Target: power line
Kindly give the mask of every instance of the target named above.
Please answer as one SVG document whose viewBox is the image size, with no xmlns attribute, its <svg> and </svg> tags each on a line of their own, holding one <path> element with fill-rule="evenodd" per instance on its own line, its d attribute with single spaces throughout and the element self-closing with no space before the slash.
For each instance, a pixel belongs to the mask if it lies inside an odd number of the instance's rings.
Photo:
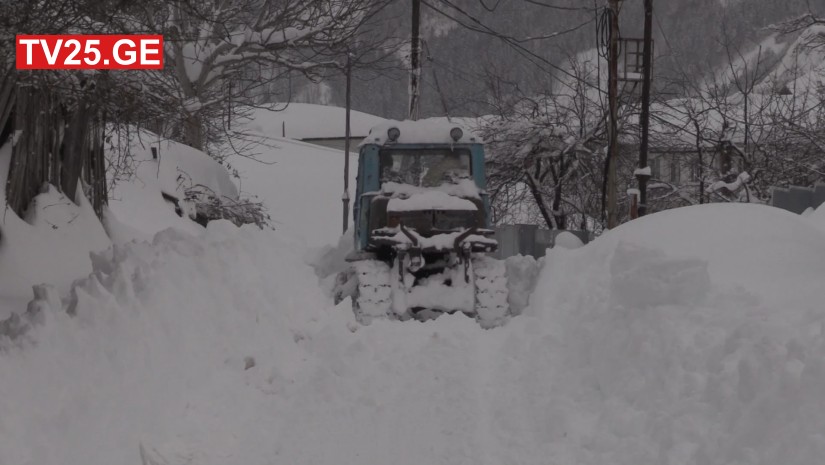
<svg viewBox="0 0 825 465">
<path fill-rule="evenodd" d="M 525 2 L 550 9 L 566 11 L 592 11 L 592 9 L 588 7 L 573 7 L 556 5 L 542 2 L 535 0 L 524 0 Z"/>
<path fill-rule="evenodd" d="M 570 84 L 560 79 L 550 71 L 553 70 L 584 83 L 584 84 L 601 92 L 600 88 L 580 78 L 572 73 L 528 49 L 519 43 L 519 39 L 501 33 L 486 25 L 480 20 L 448 0 L 439 0 L 444 4 L 459 12 L 476 26 L 469 24 L 442 10 L 436 7 L 431 3 L 425 0 L 420 0 L 426 5 L 443 16 L 455 22 L 461 26 L 472 31 L 490 35 L 498 38 L 540 69 L 545 72 L 553 79 L 572 90 L 576 90 Z M 588 20 L 587 22 L 575 28 L 574 30 L 592 22 L 592 20 Z"/>
<path fill-rule="evenodd" d="M 496 0 L 495 4 L 491 7 L 488 7 L 484 1 L 485 0 L 478 0 L 482 7 L 489 12 L 494 12 L 498 7 L 501 1 L 502 0 Z"/>
</svg>

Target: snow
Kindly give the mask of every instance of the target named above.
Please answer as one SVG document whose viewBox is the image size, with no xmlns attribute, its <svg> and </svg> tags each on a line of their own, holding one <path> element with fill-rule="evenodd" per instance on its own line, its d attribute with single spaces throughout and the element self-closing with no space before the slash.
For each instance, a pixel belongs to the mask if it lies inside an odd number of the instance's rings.
<svg viewBox="0 0 825 465">
<path fill-rule="evenodd" d="M 817 228 L 824 232 L 825 232 L 825 205 L 824 203 L 804 217 L 813 224 Z"/>
<path fill-rule="evenodd" d="M 442 118 L 434 118 L 414 121 L 395 121 L 389 120 L 372 128 L 361 144 L 371 143 L 381 145 L 388 143 L 388 136 L 387 131 L 391 128 L 399 128 L 400 135 L 396 143 L 404 144 L 427 143 L 458 143 L 462 144 L 481 143 L 482 139 L 467 128 L 463 126 L 458 122 L 450 122 Z M 450 131 L 454 128 L 462 129 L 462 137 L 456 141 L 451 138 Z"/>
<path fill-rule="evenodd" d="M 432 190 L 415 194 L 405 198 L 394 197 L 389 200 L 387 207 L 387 212 L 396 212 L 426 210 L 468 210 L 475 211 L 479 208 L 469 200 L 451 195 L 437 190 Z"/>
<path fill-rule="evenodd" d="M 570 250 L 574 249 L 578 249 L 584 245 L 582 241 L 579 237 L 572 233 L 568 231 L 563 231 L 556 236 L 554 240 L 554 247 L 559 247 Z"/>
<path fill-rule="evenodd" d="M 135 240 L 150 241 L 157 232 L 172 227 L 195 235 L 202 234 L 203 228 L 185 216 L 181 217 L 175 211 L 175 206 L 163 199 L 163 192 L 182 201 L 185 196 L 184 189 L 195 184 L 204 185 L 217 194 L 237 199 L 238 191 L 227 170 L 207 155 L 182 144 L 161 139 L 150 131 L 129 129 L 116 132 L 114 136 L 115 145 L 108 148 L 107 158 L 111 160 L 123 159 L 129 153 L 132 159 L 110 167 L 108 175 L 110 184 L 110 198 L 107 210 L 104 214 L 104 224 L 109 235 L 117 244 Z M 158 154 L 158 158 L 154 159 L 152 153 L 153 146 Z M 117 170 L 116 165 L 126 169 Z M 121 148 L 116 148 L 119 141 Z"/>
<path fill-rule="evenodd" d="M 226 168 L 205 154 L 182 144 L 160 139 L 153 133 L 131 127 L 114 132 L 111 146 L 107 146 L 106 159 L 119 162 L 109 166 L 110 198 L 102 226 L 85 197 L 78 195 L 79 203 L 75 204 L 50 185 L 48 191 L 37 196 L 23 220 L 7 209 L 0 220 L 3 241 L 0 245 L 0 316 L 2 321 L 13 311 L 20 313 L 32 296 L 32 286 L 47 283 L 56 286 L 58 292 L 67 293 L 72 282 L 89 274 L 93 270 L 89 254 L 107 249 L 112 243 L 121 244 L 134 240 L 150 241 L 156 233 L 168 228 L 174 228 L 193 235 L 203 234 L 203 228 L 187 218 L 178 216 L 172 204 L 164 200 L 162 192 L 183 200 L 185 188 L 197 184 L 212 190 L 217 195 L 237 200 L 238 191 Z M 12 147 L 7 144 L 0 148 L 0 182 L 4 186 Z M 0 202 L 5 203 L 5 190 L 0 195 Z M 153 158 L 152 147 L 158 153 L 158 159 Z"/>
<path fill-rule="evenodd" d="M 229 164 L 240 173 L 239 185 L 242 192 L 256 195 L 267 207 L 275 228 L 301 240 L 307 246 L 316 248 L 336 243 L 342 232 L 342 193 L 344 189 L 344 151 L 277 137 L 270 137 L 254 148 L 257 153 L 254 158 L 235 156 L 229 157 Z M 349 185 L 350 195 L 354 199 L 358 161 L 357 154 L 350 153 Z M 352 202 L 348 222 L 352 225 Z"/>
<path fill-rule="evenodd" d="M 514 317 L 505 325 L 488 331 L 460 313 L 424 323 L 375 320 L 367 327 L 356 323 L 348 299 L 335 307 L 318 282 L 341 268 L 349 238 L 310 254 L 309 247 L 336 243 L 340 235 L 343 152 L 273 137 L 274 147 L 260 145 L 258 157 L 271 165 L 233 156 L 228 162 L 241 172 L 240 190 L 259 194 L 270 208 L 276 231 L 218 221 L 194 229 L 158 197 L 183 163 L 173 147 L 161 150 L 161 166 L 142 155 L 136 176 L 118 184 L 106 223 L 115 245 L 104 252 L 109 243 L 86 202 L 73 207 L 52 190 L 40 196 L 28 223 L 7 211 L 0 225 L 0 288 L 29 291 L 31 284 L 56 283 L 62 302 L 47 287 L 30 307 L 43 312 L 24 336 L 0 341 L 0 463 L 12 465 L 107 465 L 117 463 L 225 465 L 306 464 L 492 464 L 627 465 L 816 464 L 825 456 L 823 387 L 825 383 L 825 232 L 822 207 L 805 217 L 771 207 L 742 204 L 713 204 L 665 211 L 634 220 L 583 246 L 560 234 L 546 258 L 512 257 L 506 261 Z M 419 288 L 413 300 L 424 301 L 444 291 L 435 285 Z M 5 178 L 9 146 L 0 149 L 0 174 Z M 470 305 L 464 294 L 454 296 L 456 306 Z"/>
<path fill-rule="evenodd" d="M 335 308 L 317 286 L 312 268 L 303 263 L 302 250 L 289 234 L 215 222 L 198 238 L 168 229 L 150 243 L 128 243 L 95 260 L 95 274 L 75 288 L 77 318 L 46 305 L 45 322 L 0 353 L 0 444 L 5 464 L 140 464 L 140 452 L 158 463 L 215 465 L 285 463 L 330 464 L 511 463 L 604 464 L 812 464 L 825 454 L 821 389 L 825 382 L 825 316 L 821 283 L 825 273 L 825 235 L 810 226 L 807 219 L 771 207 L 717 204 L 673 210 L 633 221 L 574 251 L 554 247 L 546 258 L 528 307 L 505 326 L 487 331 L 460 314 L 424 323 L 375 320 L 369 327 L 356 325 L 347 300 Z"/>
<path fill-rule="evenodd" d="M 652 175 L 651 167 L 649 165 L 642 168 L 638 168 L 634 170 L 634 176 L 648 176 L 648 177 Z"/>
<path fill-rule="evenodd" d="M 345 108 L 312 104 L 296 103 L 290 103 L 286 105 L 274 105 L 271 109 L 261 108 L 251 109 L 250 120 L 242 123 L 243 127 L 255 133 L 276 136 L 280 136 L 293 139 L 345 137 Z M 364 138 L 369 132 L 370 128 L 384 122 L 384 118 L 353 110 L 350 115 L 351 137 Z M 352 148 L 356 147 L 358 141 L 352 141 Z"/>
<path fill-rule="evenodd" d="M 4 208 L 0 217 L 0 321 L 8 317 L 13 310 L 25 309 L 26 303 L 32 296 L 32 286 L 48 281 L 63 292 L 67 292 L 73 280 L 82 277 L 92 271 L 89 252 L 104 250 L 111 244 L 88 201 L 81 194 L 77 205 L 50 186 L 48 191 L 42 193 L 35 198 L 24 218 L 19 218 L 10 208 Z M 0 145 L 0 186 L 5 186 L 11 157 L 11 144 Z M 5 187 L 0 192 L 0 204 L 5 206 Z"/>
<path fill-rule="evenodd" d="M 734 192 L 738 191 L 742 187 L 750 181 L 751 177 L 748 172 L 742 172 L 737 175 L 736 179 L 729 183 L 722 180 L 716 182 L 710 185 L 706 188 L 706 192 L 712 193 L 724 189 Z"/>
<path fill-rule="evenodd" d="M 825 36 L 825 25 L 812 25 L 800 32 L 793 42 L 782 47 L 772 49 L 781 58 L 774 68 L 763 78 L 757 87 L 756 91 L 771 93 L 784 86 L 796 94 L 798 100 L 803 101 L 816 95 L 818 88 L 825 83 L 823 76 L 825 69 L 825 51 L 815 45 L 817 36 Z"/>
<path fill-rule="evenodd" d="M 456 287 L 443 285 L 443 281 L 436 279 L 427 280 L 420 285 L 413 287 L 404 295 L 405 303 L 404 308 L 413 308 L 417 307 L 439 309 L 449 311 L 454 311 L 458 310 L 468 312 L 472 312 L 475 304 L 475 299 L 473 288 L 468 285 L 464 286 L 463 277 L 458 275 L 463 273 L 463 268 L 459 268 L 460 273 L 454 273 L 454 279 L 457 283 Z"/>
<path fill-rule="evenodd" d="M 279 435 L 281 414 L 288 418 L 289 397 L 296 387 L 318 374 L 315 357 L 308 350 L 295 350 L 311 318 L 341 320 L 344 314 L 330 315 L 326 299 L 314 285 L 314 274 L 300 259 L 300 249 L 269 232 L 250 227 L 240 230 L 225 222 L 211 223 L 202 240 L 172 229 L 157 234 L 153 243 L 131 243 L 116 247 L 112 258 L 96 260 L 95 274 L 75 288 L 77 317 L 71 318 L 54 307 L 45 313 L 45 323 L 34 331 L 17 347 L 7 345 L 0 358 L 0 385 L 4 394 L 0 404 L 0 448 L 4 464 L 71 464 L 140 463 L 139 446 L 148 452 L 161 451 L 173 463 L 271 463 L 259 455 L 272 434 Z M 245 357 L 254 357 L 257 368 L 244 372 Z M 251 449 L 231 451 L 246 444 Z M 270 459 L 277 451 L 267 448 Z"/>
<path fill-rule="evenodd" d="M 642 81 L 643 77 L 642 73 L 634 72 L 625 72 L 620 74 L 620 79 L 630 81 Z"/>
<path fill-rule="evenodd" d="M 825 237 L 794 214 L 764 206 L 719 204 L 672 210 L 633 221 L 577 251 L 551 250 L 532 300 L 546 303 L 530 309 L 550 331 L 549 345 L 560 350 L 553 358 L 563 375 L 544 387 L 568 402 L 546 401 L 535 406 L 536 410 L 560 409 L 555 418 L 559 441 L 564 431 L 570 460 L 556 463 L 657 463 L 710 464 L 815 463 L 825 450 L 820 430 L 825 420 L 821 391 L 825 378 L 822 361 L 825 354 L 825 294 L 816 282 L 825 276 Z M 589 445 L 576 451 L 575 443 Z"/>
</svg>

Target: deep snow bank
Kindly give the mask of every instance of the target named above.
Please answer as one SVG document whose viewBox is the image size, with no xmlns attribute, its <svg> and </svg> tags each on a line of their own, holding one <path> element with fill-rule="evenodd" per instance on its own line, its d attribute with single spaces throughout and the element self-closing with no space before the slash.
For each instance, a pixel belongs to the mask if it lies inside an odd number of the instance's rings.
<svg viewBox="0 0 825 465">
<path fill-rule="evenodd" d="M 809 221 L 817 228 L 825 233 L 825 203 L 816 209 L 812 211 L 808 215 L 804 217 Z"/>
<path fill-rule="evenodd" d="M 552 420 L 557 430 L 567 437 L 558 443 L 579 444 L 570 463 L 752 464 L 817 464 L 825 454 L 825 311 L 825 236 L 798 216 L 770 207 L 746 205 L 710 205 L 662 212 L 623 226 L 578 251 L 555 250 L 548 256 L 530 312 L 543 322 L 557 375 L 545 388 L 564 402 L 554 402 L 550 396 L 541 402 L 547 412 L 558 407 L 564 410 Z"/>
<path fill-rule="evenodd" d="M 202 227 L 193 221 L 185 213 L 182 217 L 175 212 L 175 205 L 163 198 L 164 194 L 179 199 L 181 207 L 185 207 L 186 189 L 198 185 L 210 190 L 219 198 L 237 199 L 239 194 L 227 168 L 216 161 L 207 154 L 177 142 L 161 138 L 152 132 L 131 127 L 117 128 L 113 135 L 113 144 L 107 147 L 107 157 L 110 161 L 107 174 L 110 185 L 110 198 L 104 220 L 108 233 L 116 243 L 123 243 L 133 240 L 151 241 L 155 233 L 171 227 L 194 234 L 202 233 Z"/>
<path fill-rule="evenodd" d="M 110 246 L 110 242 L 98 220 L 92 207 L 83 195 L 75 195 L 80 201 L 76 204 L 52 187 L 35 197 L 23 219 L 6 206 L 5 189 L 12 149 L 11 144 L 0 145 L 0 206 L 4 206 L 0 214 L 0 322 L 13 312 L 25 310 L 26 303 L 32 296 L 32 286 L 48 281 L 66 293 L 73 280 L 86 275 L 91 271 L 90 252 L 104 250 Z"/>
<path fill-rule="evenodd" d="M 316 277 L 300 260 L 296 245 L 253 227 L 239 229 L 226 222 L 212 222 L 201 239 L 173 229 L 159 233 L 152 243 L 129 243 L 94 258 L 94 274 L 74 288 L 66 309 L 77 313 L 72 319 L 61 309 L 48 309 L 44 324 L 36 327 L 21 341 L 0 346 L 0 461 L 5 465 L 41 464 L 139 464 L 138 448 L 171 450 L 170 463 L 271 463 L 271 456 L 264 460 L 256 446 L 245 456 L 240 448 L 274 433 L 257 429 L 278 422 L 278 409 L 269 401 L 278 389 L 289 389 L 297 373 L 313 366 L 295 346 L 313 320 L 329 319 L 326 300 L 315 287 Z M 268 372 L 244 371 L 246 357 L 253 357 Z M 234 458 L 221 456 L 234 451 Z"/>
</svg>

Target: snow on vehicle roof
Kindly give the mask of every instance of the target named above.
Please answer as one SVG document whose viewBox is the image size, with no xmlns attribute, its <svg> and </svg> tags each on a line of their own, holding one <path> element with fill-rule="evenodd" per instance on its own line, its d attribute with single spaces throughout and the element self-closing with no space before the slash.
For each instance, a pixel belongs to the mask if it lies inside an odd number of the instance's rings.
<svg viewBox="0 0 825 465">
<path fill-rule="evenodd" d="M 474 203 L 466 199 L 450 195 L 444 192 L 433 190 L 412 195 L 406 198 L 401 198 L 395 197 L 390 199 L 387 206 L 387 211 L 392 212 L 427 210 L 467 210 L 474 211 L 478 209 Z"/>
<path fill-rule="evenodd" d="M 460 123 L 451 123 L 441 118 L 432 118 L 414 121 L 407 120 L 403 121 L 397 121 L 389 120 L 370 129 L 369 135 L 358 145 L 372 144 L 383 145 L 388 142 L 388 130 L 393 127 L 399 129 L 400 135 L 394 143 L 405 144 L 428 143 L 443 143 L 447 144 L 458 143 L 462 144 L 483 143 L 482 138 Z M 455 141 L 450 137 L 450 132 L 454 127 L 462 130 L 462 137 Z"/>
</svg>

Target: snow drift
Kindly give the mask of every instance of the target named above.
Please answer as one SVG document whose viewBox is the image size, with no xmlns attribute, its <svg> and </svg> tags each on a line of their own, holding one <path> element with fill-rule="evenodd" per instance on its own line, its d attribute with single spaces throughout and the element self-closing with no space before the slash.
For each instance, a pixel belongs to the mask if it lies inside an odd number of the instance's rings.
<svg viewBox="0 0 825 465">
<path fill-rule="evenodd" d="M 563 410 L 553 421 L 572 460 L 557 463 L 766 464 L 811 464 L 825 456 L 825 397 L 825 291 L 819 283 L 825 276 L 825 236 L 797 215 L 765 206 L 720 204 L 665 211 L 628 224 L 577 251 L 554 250 L 548 255 L 531 311 L 548 333 L 548 348 L 557 375 L 545 388 L 567 402 L 559 403 L 548 398 L 540 405 Z M 549 442 L 548 453 L 559 450 Z M 574 442 L 587 447 L 569 448 Z"/>
<path fill-rule="evenodd" d="M 313 367 L 295 346 L 310 323 L 323 317 L 328 304 L 319 291 L 313 291 L 314 275 L 298 258 L 295 246 L 255 227 L 237 228 L 226 221 L 212 222 L 200 240 L 174 228 L 158 234 L 152 243 L 132 242 L 93 257 L 94 273 L 75 286 L 63 309 L 46 307 L 44 322 L 19 341 L 5 341 L 0 352 L 0 464 L 87 464 L 138 463 L 141 444 L 148 454 L 161 447 L 173 463 L 272 463 L 259 455 L 244 455 L 234 448 L 266 439 L 276 430 L 257 430 L 262 426 L 276 426 L 279 406 L 268 402 L 279 389 L 289 389 L 297 373 Z M 257 361 L 256 370 L 244 371 L 248 359 Z M 261 454 L 260 447 L 250 447 L 250 454 Z M 70 318 L 65 310 L 77 313 Z"/>
<path fill-rule="evenodd" d="M 221 198 L 237 200 L 239 196 L 238 190 L 227 168 L 206 154 L 183 144 L 162 138 L 148 131 L 126 126 L 113 133 L 114 145 L 107 148 L 107 156 L 110 161 L 108 175 L 111 188 L 108 206 L 104 221 L 107 231 L 115 242 L 122 243 L 136 239 L 150 242 L 155 233 L 171 227 L 198 235 L 204 229 L 189 218 L 187 214 L 179 215 L 175 212 L 176 206 L 170 199 L 175 199 L 181 208 L 194 208 L 186 202 L 186 190 L 195 186 L 201 186 Z"/>
<path fill-rule="evenodd" d="M 32 286 L 48 281 L 64 292 L 68 291 L 73 280 L 91 272 L 91 264 L 88 258 L 91 251 L 106 250 L 111 244 L 91 205 L 79 191 L 76 196 L 80 201 L 76 204 L 51 186 L 33 199 L 24 218 L 20 218 L 16 213 L 6 206 L 5 189 L 12 149 L 11 144 L 2 144 L 0 148 L 0 204 L 4 207 L 0 215 L 0 322 L 8 317 L 13 310 L 25 310 L 26 302 L 32 297 Z"/>
</svg>

